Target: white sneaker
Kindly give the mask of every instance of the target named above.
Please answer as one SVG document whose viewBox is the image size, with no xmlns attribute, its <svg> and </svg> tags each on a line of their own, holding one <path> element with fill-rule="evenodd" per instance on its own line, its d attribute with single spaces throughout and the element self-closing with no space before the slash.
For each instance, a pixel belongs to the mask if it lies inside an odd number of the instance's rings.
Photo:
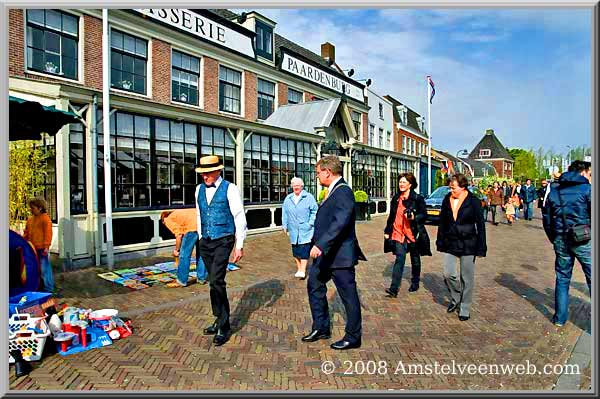
<svg viewBox="0 0 600 399">
<path fill-rule="evenodd" d="M 294 276 L 294 277 L 299 278 L 304 278 L 306 277 L 305 272 L 299 271 L 297 271 Z"/>
</svg>

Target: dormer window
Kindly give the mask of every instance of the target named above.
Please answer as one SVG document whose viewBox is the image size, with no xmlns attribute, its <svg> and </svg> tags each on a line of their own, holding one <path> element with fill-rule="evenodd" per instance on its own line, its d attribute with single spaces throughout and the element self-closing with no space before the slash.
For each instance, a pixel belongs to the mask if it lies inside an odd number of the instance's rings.
<svg viewBox="0 0 600 399">
<path fill-rule="evenodd" d="M 480 149 L 479 153 L 479 157 L 481 158 L 490 157 L 491 155 L 491 150 L 489 149 Z"/>
<path fill-rule="evenodd" d="M 256 53 L 260 56 L 273 62 L 273 29 L 269 26 L 257 20 L 255 29 L 256 31 Z"/>
</svg>

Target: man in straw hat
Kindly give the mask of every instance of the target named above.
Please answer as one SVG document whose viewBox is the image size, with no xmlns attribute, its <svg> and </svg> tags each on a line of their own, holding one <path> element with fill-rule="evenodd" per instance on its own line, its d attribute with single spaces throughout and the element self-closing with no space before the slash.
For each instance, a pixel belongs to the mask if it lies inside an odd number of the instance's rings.
<svg viewBox="0 0 600 399">
<path fill-rule="evenodd" d="M 231 332 L 229 319 L 230 315 L 230 309 L 226 289 L 225 277 L 231 252 L 234 250 L 233 263 L 239 261 L 243 255 L 243 243 L 246 235 L 247 225 L 240 191 L 236 185 L 225 180 L 221 176 L 221 170 L 225 168 L 217 155 L 200 157 L 199 165 L 194 170 L 202 175 L 203 182 L 197 186 L 195 196 L 198 222 L 199 252 L 209 273 L 210 295 L 213 314 L 216 319 L 214 323 L 203 331 L 205 335 L 214 335 L 213 341 L 216 346 L 220 346 L 227 342 Z"/>
</svg>

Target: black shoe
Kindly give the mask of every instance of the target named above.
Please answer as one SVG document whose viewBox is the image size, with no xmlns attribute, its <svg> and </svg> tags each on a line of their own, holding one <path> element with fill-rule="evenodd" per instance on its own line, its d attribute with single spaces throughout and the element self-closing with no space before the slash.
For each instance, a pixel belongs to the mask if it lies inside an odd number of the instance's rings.
<svg viewBox="0 0 600 399">
<path fill-rule="evenodd" d="M 15 361 L 15 376 L 18 378 L 27 375 L 31 372 L 32 368 L 29 362 L 23 359 L 22 355 L 20 350 L 11 350 L 10 353 Z"/>
<path fill-rule="evenodd" d="M 470 319 L 470 316 L 460 316 L 458 317 L 460 321 L 466 321 Z"/>
<path fill-rule="evenodd" d="M 203 330 L 205 336 L 206 335 L 213 335 L 217 334 L 218 330 L 218 327 L 217 322 L 215 322 L 210 326 L 208 327 Z"/>
<path fill-rule="evenodd" d="M 220 346 L 224 344 L 229 340 L 230 336 L 230 332 L 228 331 L 218 330 L 216 334 L 213 339 L 213 344 L 214 342 L 215 346 Z"/>
<path fill-rule="evenodd" d="M 419 288 L 419 283 L 412 283 L 411 286 L 410 286 L 408 291 L 410 292 L 414 292 L 418 290 Z"/>
<path fill-rule="evenodd" d="M 304 342 L 314 342 L 321 339 L 329 339 L 331 338 L 331 334 L 330 332 L 326 332 L 324 333 L 319 330 L 315 329 L 309 334 L 305 336 L 300 339 Z"/>
<path fill-rule="evenodd" d="M 447 312 L 450 313 L 454 312 L 457 309 L 459 305 L 458 303 L 456 304 L 450 304 L 447 309 Z"/>
<path fill-rule="evenodd" d="M 389 289 L 385 289 L 386 294 L 387 292 L 387 297 L 393 298 L 397 298 L 398 293 L 397 292 L 393 292 L 392 290 L 388 288 Z"/>
<path fill-rule="evenodd" d="M 493 225 L 497 226 L 498 224 L 499 226 L 499 222 L 494 222 Z"/>
<path fill-rule="evenodd" d="M 337 350 L 346 350 L 350 349 L 359 348 L 361 347 L 361 340 L 356 341 L 358 342 L 352 343 L 351 342 L 344 340 L 340 340 L 330 345 L 331 348 Z"/>
</svg>

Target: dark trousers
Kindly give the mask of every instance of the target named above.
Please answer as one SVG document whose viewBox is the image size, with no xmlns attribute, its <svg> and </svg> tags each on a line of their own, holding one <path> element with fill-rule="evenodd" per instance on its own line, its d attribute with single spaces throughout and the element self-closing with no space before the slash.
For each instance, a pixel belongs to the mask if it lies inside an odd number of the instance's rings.
<svg viewBox="0 0 600 399">
<path fill-rule="evenodd" d="M 492 222 L 495 223 L 496 223 L 496 217 L 497 209 L 497 205 L 490 205 L 489 208 L 491 210 L 492 216 Z"/>
<path fill-rule="evenodd" d="M 229 324 L 230 310 L 226 287 L 225 278 L 230 255 L 233 249 L 235 242 L 235 237 L 233 235 L 214 240 L 202 237 L 199 243 L 199 252 L 207 269 L 210 289 L 210 296 L 213 315 L 215 316 L 217 325 L 222 331 L 226 332 L 230 330 L 230 322 Z"/>
<path fill-rule="evenodd" d="M 395 241 L 395 252 L 396 258 L 392 272 L 392 279 L 390 287 L 390 291 L 397 293 L 400 287 L 405 265 L 407 252 L 410 254 L 412 273 L 411 283 L 415 284 L 419 284 L 420 280 L 421 266 L 420 255 L 417 247 L 415 243 L 402 243 Z"/>
<path fill-rule="evenodd" d="M 354 267 L 339 269 L 331 269 L 328 265 L 321 270 L 319 264 L 319 259 L 310 266 L 307 286 L 308 296 L 313 322 L 312 329 L 327 332 L 331 332 L 328 304 L 326 295 L 327 293 L 327 282 L 332 279 L 336 287 L 345 309 L 347 318 L 346 323 L 344 340 L 353 343 L 359 342 L 362 332 L 361 309 L 356 284 Z"/>
</svg>

